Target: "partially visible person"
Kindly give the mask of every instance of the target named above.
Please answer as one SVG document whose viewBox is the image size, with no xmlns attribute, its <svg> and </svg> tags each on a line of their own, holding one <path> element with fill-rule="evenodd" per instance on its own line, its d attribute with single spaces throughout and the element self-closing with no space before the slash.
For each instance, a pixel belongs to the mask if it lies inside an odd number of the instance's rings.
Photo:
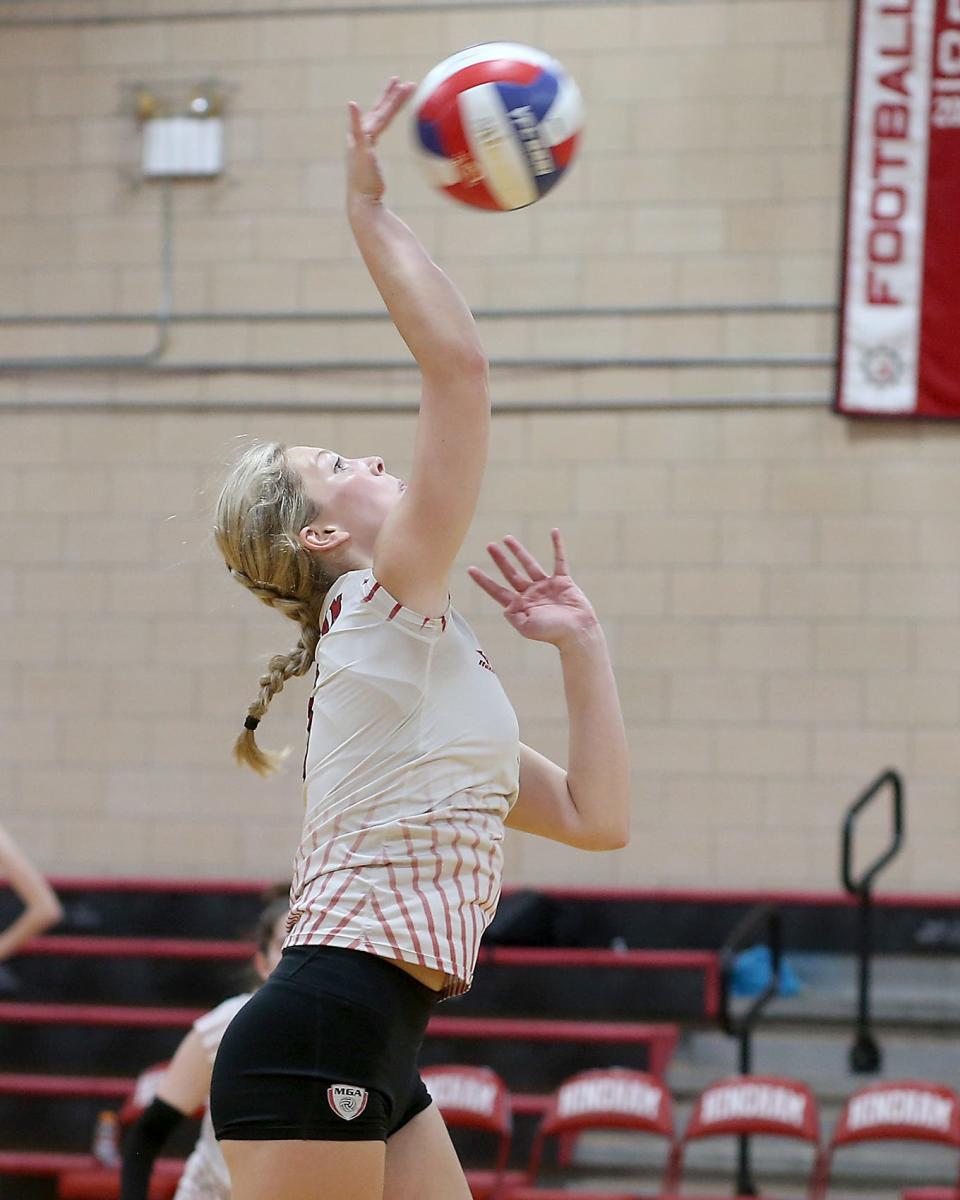
<svg viewBox="0 0 960 1200">
<path fill-rule="evenodd" d="M 0 963 L 16 954 L 25 943 L 60 921 L 63 916 L 63 909 L 53 890 L 38 870 L 5 829 L 0 825 L 0 875 L 5 876 L 8 885 L 24 904 L 24 911 L 8 926 L 0 932 Z"/>
<path fill-rule="evenodd" d="M 207 1103 L 214 1059 L 222 1037 L 231 1020 L 253 994 L 252 990 L 229 998 L 197 1020 L 176 1051 L 157 1090 L 156 1097 L 126 1134 L 123 1146 L 120 1200 L 146 1200 L 156 1158 L 175 1129 Z M 213 1132 L 209 1112 L 204 1113 L 199 1139 L 186 1164 L 174 1200 L 229 1200 L 231 1193 L 229 1172 Z M 259 987 L 279 962 L 288 911 L 287 886 L 282 896 L 271 900 L 260 915 L 255 932 L 256 949 L 253 965 Z"/>
</svg>

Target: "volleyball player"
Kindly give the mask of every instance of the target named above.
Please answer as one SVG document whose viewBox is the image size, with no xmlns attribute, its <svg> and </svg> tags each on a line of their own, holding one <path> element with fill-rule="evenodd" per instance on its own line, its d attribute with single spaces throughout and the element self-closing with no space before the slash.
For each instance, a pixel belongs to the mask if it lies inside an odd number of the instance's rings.
<svg viewBox="0 0 960 1200">
<path fill-rule="evenodd" d="M 63 915 L 62 907 L 53 890 L 38 870 L 5 829 L 0 825 L 0 870 L 6 877 L 7 882 L 24 905 L 24 910 L 7 928 L 0 931 L 0 963 L 14 956 L 24 943 L 59 922 Z"/>
<path fill-rule="evenodd" d="M 120 1200 L 147 1200 L 154 1164 L 165 1143 L 181 1123 L 207 1104 L 213 1063 L 219 1043 L 230 1021 L 250 998 L 250 991 L 231 997 L 195 1021 L 192 1028 L 177 1049 L 157 1089 L 157 1095 L 127 1132 L 123 1144 Z M 230 1200 L 230 1177 L 214 1133 L 209 1112 L 204 1112 L 199 1139 L 184 1168 L 173 1200 Z M 287 897 L 274 897 L 261 912 L 254 934 L 256 949 L 252 966 L 260 985 L 279 962 L 288 908 Z"/>
<path fill-rule="evenodd" d="M 214 534 L 235 580 L 301 626 L 295 650 L 272 658 L 235 749 L 238 759 L 265 773 L 276 763 L 256 745 L 255 729 L 284 681 L 317 665 L 304 774 L 305 826 L 295 864 L 288 935 L 279 967 L 230 1024 L 212 1072 L 211 1110 L 237 1200 L 469 1200 L 470 1193 L 444 1126 L 418 1075 L 416 1056 L 435 1002 L 469 988 L 482 932 L 497 908 L 504 824 L 580 847 L 603 850 L 625 844 L 628 819 L 628 756 L 613 672 L 594 610 L 569 575 L 560 535 L 553 531 L 553 569 L 547 572 L 515 538 L 488 548 L 505 581 L 469 571 L 522 636 L 554 644 L 559 650 L 569 717 L 569 766 L 564 770 L 520 743 L 515 714 L 471 629 L 449 604 L 449 574 L 474 514 L 486 462 L 490 413 L 486 363 L 472 316 L 459 292 L 387 206 L 374 145 L 413 88 L 394 79 L 366 116 L 351 103 L 347 166 L 349 221 L 363 260 L 421 371 L 422 394 L 409 487 L 386 471 L 381 457 L 348 458 L 331 449 L 256 443 L 239 458 L 220 495 Z"/>
</svg>

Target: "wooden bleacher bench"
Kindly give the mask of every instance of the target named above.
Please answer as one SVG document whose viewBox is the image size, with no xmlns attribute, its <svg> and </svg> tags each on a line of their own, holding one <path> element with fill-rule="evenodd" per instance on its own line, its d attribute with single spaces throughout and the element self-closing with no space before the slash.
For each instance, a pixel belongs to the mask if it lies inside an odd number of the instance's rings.
<svg viewBox="0 0 960 1200">
<path fill-rule="evenodd" d="M 94 1077 L 45 1074 L 11 1073 L 0 1073 L 0 1095 L 44 1097 L 54 1097 L 101 1098 L 107 1100 L 125 1100 L 132 1092 L 134 1079 L 122 1077 Z"/>
<path fill-rule="evenodd" d="M 197 1009 L 136 1006 L 2 1002 L 0 1006 L 0 1023 L 90 1026 L 107 1026 L 147 1028 L 188 1028 L 207 1010 Z"/>
<path fill-rule="evenodd" d="M 87 1169 L 97 1166 L 96 1160 L 89 1154 L 54 1152 L 5 1150 L 0 1152 L 0 1178 L 4 1175 L 39 1177 L 55 1177 L 68 1170 Z"/>
<path fill-rule="evenodd" d="M 696 970 L 702 973 L 704 993 L 703 1016 L 711 1019 L 717 1015 L 720 992 L 720 957 L 715 951 L 625 949 L 565 947 L 514 947 L 493 946 L 481 948 L 477 965 L 576 968 L 586 969 L 605 968 L 639 971 L 661 970 L 684 971 Z"/>
<path fill-rule="evenodd" d="M 570 1020 L 543 1020 L 534 1018 L 454 1017 L 435 1016 L 429 1022 L 427 1036 L 437 1038 L 471 1037 L 510 1041 L 541 1042 L 578 1042 L 598 1044 L 645 1045 L 649 1048 L 651 1071 L 656 1074 L 664 1074 L 676 1048 L 679 1036 L 677 1027 L 671 1024 L 630 1022 L 605 1022 Z"/>
<path fill-rule="evenodd" d="M 644 1044 L 649 1046 L 652 1072 L 663 1074 L 676 1047 L 678 1036 L 677 1026 L 668 1023 L 608 1022 L 522 1018 L 434 1016 L 429 1022 L 427 1036 L 435 1038 L 471 1037 L 515 1041 L 570 1042 Z M 189 1028 L 204 1011 L 196 1009 L 132 1006 L 2 1002 L 0 1006 L 0 1023 L 19 1024 L 169 1028 Z"/>
<path fill-rule="evenodd" d="M 545 947 L 491 946 L 481 948 L 478 963 L 483 966 L 504 969 L 583 970 L 692 973 L 702 978 L 701 1017 L 709 1019 L 716 1015 L 719 998 L 719 956 L 712 950 L 660 950 L 565 947 Z M 36 960 L 66 958 L 146 959 L 158 962 L 241 963 L 248 961 L 254 952 L 253 944 L 243 940 L 55 934 L 34 939 L 20 953 L 26 958 Z M 684 1010 L 689 1017 L 699 1014 Z"/>
</svg>

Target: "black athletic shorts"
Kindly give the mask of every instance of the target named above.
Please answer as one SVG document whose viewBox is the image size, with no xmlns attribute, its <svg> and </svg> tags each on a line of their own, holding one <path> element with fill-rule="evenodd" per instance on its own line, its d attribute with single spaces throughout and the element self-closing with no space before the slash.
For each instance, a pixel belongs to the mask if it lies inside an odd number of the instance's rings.
<svg viewBox="0 0 960 1200">
<path fill-rule="evenodd" d="M 386 959 L 368 953 L 334 947 L 293 946 L 284 950 L 279 966 L 230 1023 L 220 1045 L 213 1070 L 210 1110 L 217 1139 L 384 1141 L 431 1103 L 419 1073 L 416 1059 L 438 994 Z"/>
</svg>

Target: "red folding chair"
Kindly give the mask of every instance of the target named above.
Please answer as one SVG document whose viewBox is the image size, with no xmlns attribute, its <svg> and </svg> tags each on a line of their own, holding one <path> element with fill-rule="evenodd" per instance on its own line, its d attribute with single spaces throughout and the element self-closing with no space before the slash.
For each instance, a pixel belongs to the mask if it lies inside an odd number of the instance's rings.
<svg viewBox="0 0 960 1200">
<path fill-rule="evenodd" d="M 960 1096 L 950 1087 L 918 1081 L 889 1081 L 860 1088 L 847 1100 L 830 1141 L 820 1158 L 812 1200 L 822 1200 L 827 1194 L 835 1151 L 840 1147 L 878 1141 L 915 1141 L 939 1144 L 960 1151 Z M 960 1192 L 960 1173 L 956 1189 Z"/>
<path fill-rule="evenodd" d="M 467 1169 L 465 1173 L 475 1200 L 497 1200 L 501 1193 L 512 1141 L 512 1117 L 509 1092 L 503 1080 L 489 1068 L 464 1065 L 447 1065 L 427 1068 L 422 1071 L 422 1079 L 448 1127 L 477 1130 L 492 1135 L 497 1141 L 495 1164 L 492 1170 Z"/>
<path fill-rule="evenodd" d="M 673 1160 L 671 1175 L 666 1191 L 680 1192 L 685 1162 L 685 1152 L 689 1143 L 715 1137 L 758 1136 L 784 1138 L 810 1143 L 814 1151 L 811 1163 L 811 1178 L 816 1170 L 819 1153 L 819 1118 L 816 1100 L 810 1088 L 802 1082 L 782 1077 L 748 1075 L 727 1077 L 708 1086 L 697 1100 L 684 1134 L 677 1147 Z"/>
<path fill-rule="evenodd" d="M 593 1130 L 621 1130 L 660 1137 L 667 1141 L 667 1156 L 664 1173 L 668 1172 L 674 1144 L 674 1128 L 671 1096 L 661 1079 L 646 1072 L 618 1068 L 589 1070 L 578 1073 L 566 1080 L 553 1095 L 535 1136 L 525 1182 L 507 1192 L 507 1200 L 640 1200 L 639 1192 L 599 1192 L 567 1187 L 553 1188 L 538 1186 L 546 1141 L 550 1138 L 559 1138 L 558 1166 L 569 1168 L 571 1156 L 562 1149 L 583 1133 Z"/>
<path fill-rule="evenodd" d="M 57 1200 L 117 1200 L 120 1193 L 120 1169 L 96 1165 L 62 1172 L 58 1177 Z M 132 1092 L 118 1113 L 117 1126 L 120 1133 L 135 1121 L 153 1100 L 168 1065 L 164 1062 L 148 1067 L 136 1078 Z M 178 1160 L 161 1159 L 156 1162 L 150 1181 L 149 1200 L 173 1200 L 184 1164 Z"/>
</svg>

